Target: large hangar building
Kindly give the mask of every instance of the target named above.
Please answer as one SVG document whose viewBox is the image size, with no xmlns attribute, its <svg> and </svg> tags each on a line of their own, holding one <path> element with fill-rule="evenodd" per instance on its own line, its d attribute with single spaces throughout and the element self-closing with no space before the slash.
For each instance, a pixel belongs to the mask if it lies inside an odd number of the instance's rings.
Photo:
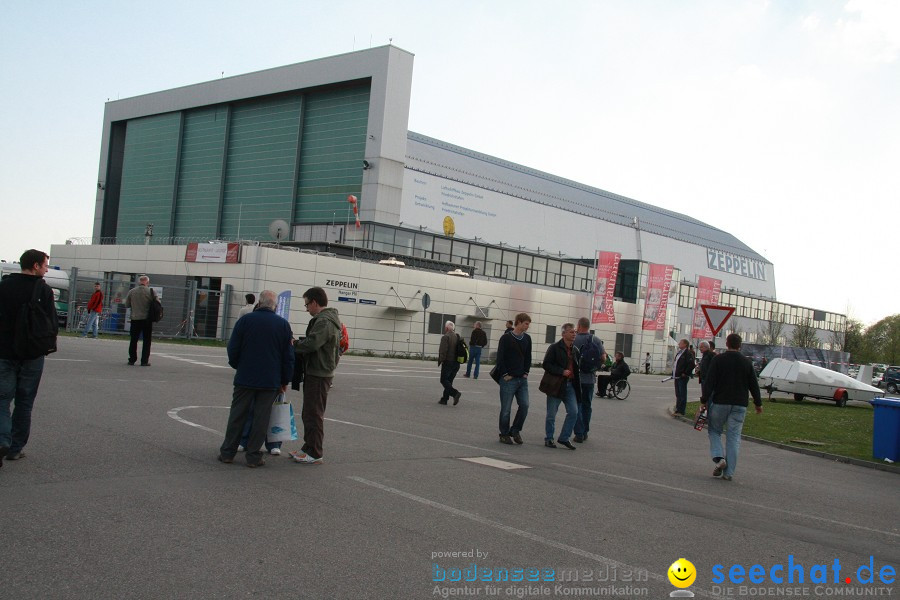
<svg viewBox="0 0 900 600">
<path fill-rule="evenodd" d="M 797 324 L 812 323 L 823 347 L 828 348 L 845 324 L 845 316 L 777 301 L 774 265 L 734 236 L 694 218 L 408 131 L 413 55 L 394 46 L 386 46 L 109 102 L 104 117 L 93 238 L 52 247 L 53 263 L 125 287 L 140 273 L 150 273 L 152 281 L 192 290 L 178 301 L 201 319 L 196 295 L 205 291 L 202 332 L 227 338 L 246 293 L 268 288 L 300 295 L 310 285 L 324 286 L 353 334 L 354 348 L 383 353 L 436 353 L 443 320 L 453 319 L 464 336 L 478 319 L 484 323 L 493 350 L 506 320 L 523 311 L 533 316 L 531 334 L 538 346 L 557 340 L 559 325 L 593 313 L 599 252 L 617 253 L 612 321 L 593 325 L 601 339 L 638 361 L 649 351 L 658 370 L 670 359 L 674 338 L 691 337 L 699 280 L 718 280 L 721 290 L 720 304 L 736 307 L 736 316 L 720 335 L 736 329 L 754 343 L 771 320 L 783 322 L 780 341 L 784 344 Z M 646 328 L 645 311 L 652 265 L 669 265 L 670 282 L 657 328 Z M 241 242 L 235 262 L 199 262 L 187 252 L 189 243 Z M 308 317 L 296 309 L 289 316 L 295 331 L 302 331 Z M 275 245 L 271 225 L 280 220 L 288 225 Z M 405 269 L 378 263 L 391 256 L 406 264 Z M 124 313 L 124 308 L 113 301 L 112 313 Z M 348 196 L 357 198 L 355 215 Z"/>
</svg>

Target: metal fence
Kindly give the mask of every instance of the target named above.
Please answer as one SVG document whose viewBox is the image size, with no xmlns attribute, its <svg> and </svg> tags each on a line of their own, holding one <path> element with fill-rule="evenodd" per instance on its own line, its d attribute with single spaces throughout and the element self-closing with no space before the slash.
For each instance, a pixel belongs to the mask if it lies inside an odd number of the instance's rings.
<svg viewBox="0 0 900 600">
<path fill-rule="evenodd" d="M 183 277 L 157 276 L 151 277 L 150 286 L 160 299 L 164 310 L 164 318 L 153 326 L 154 337 L 206 339 L 223 339 L 225 318 L 228 310 L 228 290 L 205 289 L 192 282 L 185 287 Z M 88 318 L 87 304 L 94 291 L 94 284 L 99 282 L 104 298 L 99 324 L 101 334 L 123 335 L 130 333 L 130 309 L 125 307 L 125 300 L 128 293 L 137 283 L 135 274 L 107 274 L 83 272 L 74 267 L 70 274 L 69 306 L 66 330 L 75 332 L 84 330 Z"/>
</svg>

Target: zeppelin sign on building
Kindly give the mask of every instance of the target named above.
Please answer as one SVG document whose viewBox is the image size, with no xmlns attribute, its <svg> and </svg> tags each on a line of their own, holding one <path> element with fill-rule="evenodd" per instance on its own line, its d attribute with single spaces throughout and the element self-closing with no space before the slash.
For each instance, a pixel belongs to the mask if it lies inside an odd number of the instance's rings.
<svg viewBox="0 0 900 600">
<path fill-rule="evenodd" d="M 709 248 L 707 250 L 707 260 L 709 268 L 715 270 L 729 273 L 764 281 L 766 280 L 765 265 L 763 262 Z"/>
</svg>

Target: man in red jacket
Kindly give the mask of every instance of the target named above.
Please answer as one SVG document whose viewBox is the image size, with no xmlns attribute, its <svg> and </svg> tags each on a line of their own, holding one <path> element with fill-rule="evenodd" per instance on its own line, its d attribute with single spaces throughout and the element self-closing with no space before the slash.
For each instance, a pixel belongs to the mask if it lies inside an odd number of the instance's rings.
<svg viewBox="0 0 900 600">
<path fill-rule="evenodd" d="M 94 287 L 94 291 L 87 305 L 87 321 L 81 337 L 86 337 L 89 331 L 93 330 L 93 337 L 97 339 L 99 331 L 99 317 L 102 311 L 103 299 L 103 294 L 101 290 L 101 283 L 95 282 Z"/>
</svg>

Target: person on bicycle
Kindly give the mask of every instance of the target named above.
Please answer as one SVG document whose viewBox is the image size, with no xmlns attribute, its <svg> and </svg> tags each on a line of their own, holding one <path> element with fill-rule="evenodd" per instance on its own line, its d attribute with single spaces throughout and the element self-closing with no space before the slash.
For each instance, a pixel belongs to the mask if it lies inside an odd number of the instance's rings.
<svg viewBox="0 0 900 600">
<path fill-rule="evenodd" d="M 630 368 L 624 360 L 624 354 L 621 352 L 615 352 L 615 361 L 610 370 L 610 376 L 609 397 L 613 397 L 613 392 L 618 381 L 627 379 L 631 372 Z"/>
</svg>

